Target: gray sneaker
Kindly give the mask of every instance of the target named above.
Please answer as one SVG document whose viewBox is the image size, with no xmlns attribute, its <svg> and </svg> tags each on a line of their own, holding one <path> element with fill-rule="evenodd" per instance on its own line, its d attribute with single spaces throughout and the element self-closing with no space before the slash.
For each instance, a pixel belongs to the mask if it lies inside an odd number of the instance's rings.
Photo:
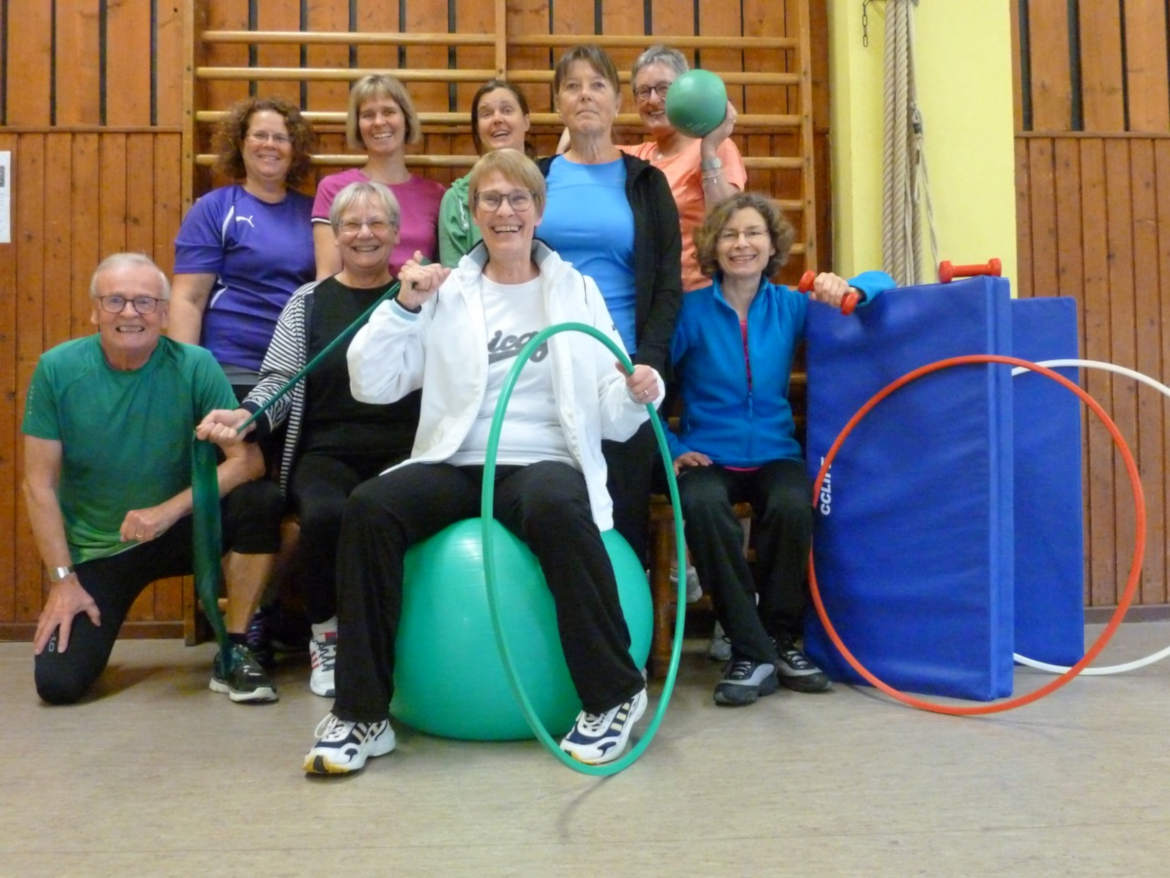
<svg viewBox="0 0 1170 878">
<path fill-rule="evenodd" d="M 758 698 L 775 692 L 779 685 L 775 666 L 770 663 L 760 663 L 747 659 L 732 659 L 725 668 L 723 677 L 715 687 L 714 698 L 716 704 L 730 706 L 741 706 L 754 703 Z"/>
<path fill-rule="evenodd" d="M 278 697 L 275 686 L 266 672 L 257 660 L 246 647 L 237 644 L 232 647 L 230 657 L 226 659 L 222 651 L 217 653 L 213 663 L 213 673 L 208 686 L 213 691 L 227 694 L 231 701 L 239 703 L 263 703 L 277 701 Z"/>
<path fill-rule="evenodd" d="M 721 624 L 716 620 L 711 640 L 707 654 L 710 660 L 726 663 L 731 660 L 731 644 L 730 639 L 726 634 Z"/>
</svg>

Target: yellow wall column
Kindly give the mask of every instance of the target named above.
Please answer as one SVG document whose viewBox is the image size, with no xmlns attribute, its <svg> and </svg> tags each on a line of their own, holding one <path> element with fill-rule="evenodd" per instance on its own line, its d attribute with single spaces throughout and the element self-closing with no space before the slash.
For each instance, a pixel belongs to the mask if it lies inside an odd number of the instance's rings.
<svg viewBox="0 0 1170 878">
<path fill-rule="evenodd" d="M 926 158 L 941 258 L 957 263 L 979 263 L 993 256 L 1002 259 L 1004 276 L 1014 277 L 1016 266 L 1013 91 L 1009 2 L 1002 0 L 975 3 L 969 0 L 924 0 L 914 9 L 917 98 L 924 120 Z M 829 0 L 834 269 L 845 276 L 881 265 L 882 133 L 885 0 L 872 0 L 868 5 L 868 47 L 862 47 L 862 0 Z M 925 263 L 931 260 L 928 233 L 924 224 L 923 250 Z"/>
</svg>

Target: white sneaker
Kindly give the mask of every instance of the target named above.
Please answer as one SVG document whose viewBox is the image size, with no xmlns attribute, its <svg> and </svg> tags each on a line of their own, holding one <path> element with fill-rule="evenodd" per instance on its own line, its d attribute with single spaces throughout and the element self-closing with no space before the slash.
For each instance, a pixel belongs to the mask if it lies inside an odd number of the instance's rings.
<svg viewBox="0 0 1170 878">
<path fill-rule="evenodd" d="M 336 616 L 326 622 L 312 625 L 312 635 L 309 642 L 310 663 L 311 665 L 310 690 L 317 695 L 331 698 L 335 696 L 335 679 L 334 675 L 337 641 Z"/>
<path fill-rule="evenodd" d="M 708 651 L 708 656 L 710 660 L 727 663 L 731 658 L 731 644 L 730 639 L 725 633 L 720 622 L 716 619 L 711 640 Z"/>
<path fill-rule="evenodd" d="M 589 713 L 583 710 L 579 714 L 573 726 L 561 741 L 560 748 L 581 762 L 591 764 L 602 764 L 616 760 L 625 749 L 633 726 L 644 714 L 647 704 L 646 690 L 642 689 L 633 697 L 600 714 Z"/>
<path fill-rule="evenodd" d="M 317 741 L 304 758 L 303 769 L 307 774 L 324 775 L 353 773 L 363 768 L 367 759 L 387 754 L 393 751 L 396 745 L 396 738 L 388 719 L 372 723 L 342 721 L 329 712 L 318 724 L 315 731 Z"/>
</svg>

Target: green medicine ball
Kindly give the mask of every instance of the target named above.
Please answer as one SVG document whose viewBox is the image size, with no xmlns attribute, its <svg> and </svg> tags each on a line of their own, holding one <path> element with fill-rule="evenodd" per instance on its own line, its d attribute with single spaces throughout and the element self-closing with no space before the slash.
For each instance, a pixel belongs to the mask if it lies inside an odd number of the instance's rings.
<svg viewBox="0 0 1170 878">
<path fill-rule="evenodd" d="M 703 137 L 722 123 L 726 113 L 727 96 L 725 86 L 721 78 L 715 74 L 701 69 L 693 69 L 682 74 L 671 84 L 666 97 L 666 113 L 669 121 L 677 130 L 694 137 Z"/>
</svg>

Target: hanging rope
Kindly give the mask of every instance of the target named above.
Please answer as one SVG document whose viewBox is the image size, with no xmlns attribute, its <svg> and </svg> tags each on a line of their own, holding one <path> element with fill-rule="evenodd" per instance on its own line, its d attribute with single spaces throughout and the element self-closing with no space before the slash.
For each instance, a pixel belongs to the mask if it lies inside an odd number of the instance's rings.
<svg viewBox="0 0 1170 878">
<path fill-rule="evenodd" d="M 901 285 L 921 283 L 924 279 L 922 268 L 920 203 L 924 202 L 930 230 L 934 264 L 938 262 L 938 249 L 925 159 L 923 119 L 916 98 L 913 52 L 914 26 L 912 4 L 918 0 L 889 0 L 886 11 L 883 93 L 884 108 L 883 127 L 883 217 L 882 236 L 883 268 Z"/>
</svg>

